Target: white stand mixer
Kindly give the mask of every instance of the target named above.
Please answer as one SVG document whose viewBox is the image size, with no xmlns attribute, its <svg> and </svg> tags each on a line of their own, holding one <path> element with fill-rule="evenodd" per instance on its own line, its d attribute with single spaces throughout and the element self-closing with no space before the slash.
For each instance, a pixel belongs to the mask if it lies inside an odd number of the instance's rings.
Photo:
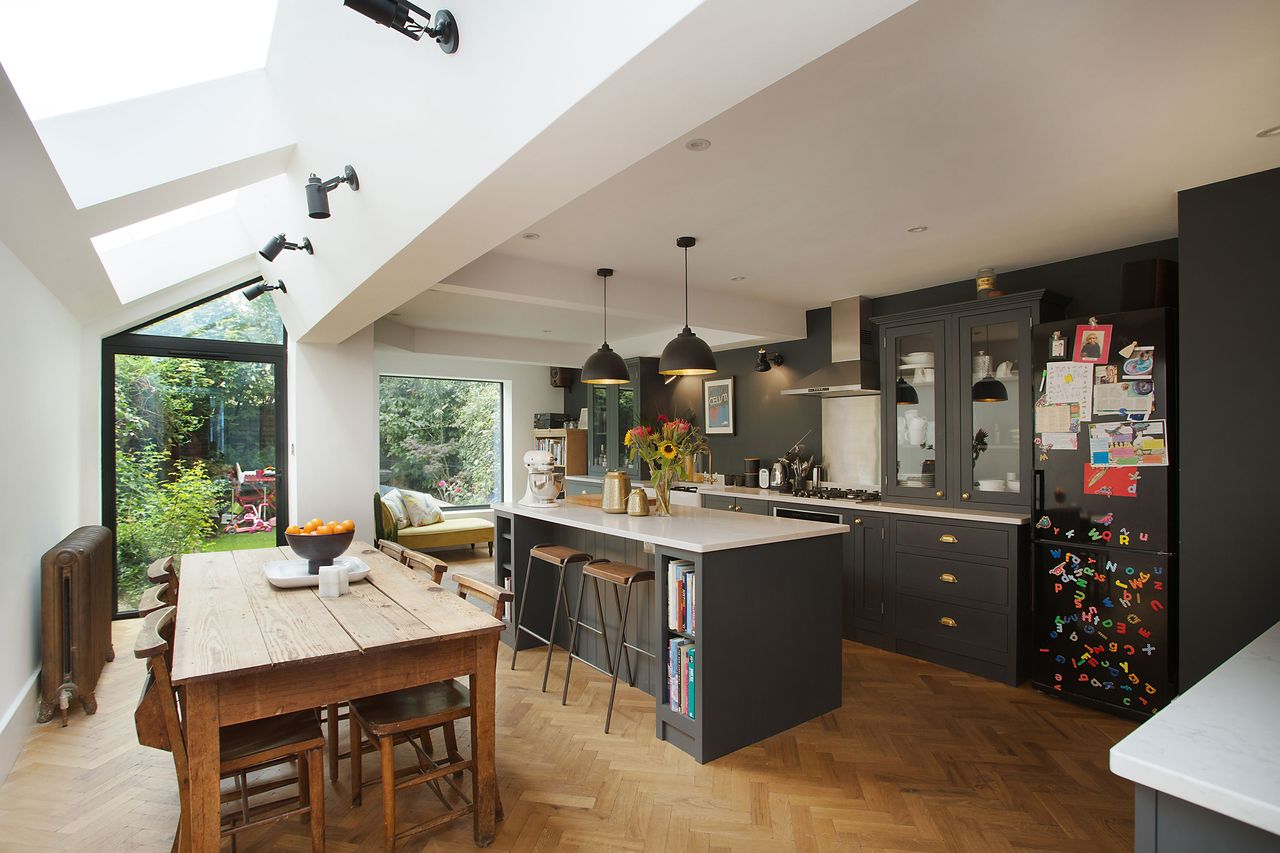
<svg viewBox="0 0 1280 853">
<path fill-rule="evenodd" d="M 563 474 L 556 472 L 553 455 L 548 451 L 533 450 L 524 453 L 523 462 L 528 472 L 526 493 L 519 503 L 526 506 L 538 508 L 558 508 L 557 499 L 563 487 Z"/>
</svg>

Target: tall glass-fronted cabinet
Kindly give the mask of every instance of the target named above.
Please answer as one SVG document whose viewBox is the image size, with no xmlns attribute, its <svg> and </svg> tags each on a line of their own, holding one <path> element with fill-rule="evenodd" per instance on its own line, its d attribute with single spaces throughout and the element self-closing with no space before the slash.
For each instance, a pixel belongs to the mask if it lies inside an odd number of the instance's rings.
<svg viewBox="0 0 1280 853">
<path fill-rule="evenodd" d="M 589 474 L 599 476 L 610 470 L 626 469 L 633 481 L 640 481 L 649 475 L 640 459 L 630 462 L 624 440 L 626 431 L 641 423 L 655 424 L 658 413 L 670 415 L 671 389 L 657 372 L 658 358 L 633 358 L 625 362 L 632 381 L 628 384 L 589 386 L 588 409 L 588 436 Z"/>
<path fill-rule="evenodd" d="M 1032 325 L 1064 316 L 1065 298 L 1046 291 L 1029 292 L 875 318 L 882 344 L 882 491 L 886 498 L 914 503 L 1005 510 L 1031 507 L 1034 377 L 1030 374 Z"/>
</svg>

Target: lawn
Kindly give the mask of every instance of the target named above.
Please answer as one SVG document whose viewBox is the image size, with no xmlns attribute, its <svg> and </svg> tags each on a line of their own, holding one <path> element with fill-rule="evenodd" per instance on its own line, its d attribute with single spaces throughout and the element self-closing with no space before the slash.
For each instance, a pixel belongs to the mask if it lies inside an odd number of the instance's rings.
<svg viewBox="0 0 1280 853">
<path fill-rule="evenodd" d="M 200 549 L 204 552 L 213 552 L 274 547 L 276 546 L 276 535 L 274 530 L 251 533 L 227 533 L 221 534 Z"/>
</svg>

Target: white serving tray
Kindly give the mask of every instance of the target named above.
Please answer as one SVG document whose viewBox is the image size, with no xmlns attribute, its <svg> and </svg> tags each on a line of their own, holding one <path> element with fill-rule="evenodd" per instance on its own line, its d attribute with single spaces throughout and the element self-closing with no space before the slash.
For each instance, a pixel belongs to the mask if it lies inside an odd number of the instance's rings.
<svg viewBox="0 0 1280 853">
<path fill-rule="evenodd" d="M 263 564 L 264 575 L 271 584 L 278 588 L 314 587 L 319 585 L 319 575 L 311 575 L 308 570 L 308 561 L 304 559 L 273 561 Z M 357 557 L 351 556 L 340 556 L 334 559 L 333 564 L 340 567 L 345 566 L 348 570 L 350 583 L 364 579 L 370 572 L 370 567 Z"/>
</svg>

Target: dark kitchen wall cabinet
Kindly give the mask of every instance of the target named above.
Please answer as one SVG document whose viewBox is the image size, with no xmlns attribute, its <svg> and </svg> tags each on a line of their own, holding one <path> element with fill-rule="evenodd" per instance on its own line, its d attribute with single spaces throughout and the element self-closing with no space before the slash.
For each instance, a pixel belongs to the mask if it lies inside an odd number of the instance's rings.
<svg viewBox="0 0 1280 853">
<path fill-rule="evenodd" d="M 886 497 L 918 504 L 999 510 L 1028 509 L 1031 504 L 1034 377 L 1031 368 L 1031 328 L 1038 323 L 1062 318 L 1066 298 L 1041 290 L 873 318 L 882 340 L 882 491 Z"/>
<path fill-rule="evenodd" d="M 657 371 L 658 358 L 634 358 L 625 361 L 631 382 L 623 385 L 587 385 L 588 431 L 588 473 L 598 476 L 609 470 L 626 469 L 633 480 L 638 481 L 648 478 L 648 470 L 642 470 L 644 463 L 638 458 L 633 462 L 628 461 L 628 450 L 624 443 L 625 433 L 638 424 L 656 426 L 658 414 L 671 415 L 671 388 Z"/>
</svg>

